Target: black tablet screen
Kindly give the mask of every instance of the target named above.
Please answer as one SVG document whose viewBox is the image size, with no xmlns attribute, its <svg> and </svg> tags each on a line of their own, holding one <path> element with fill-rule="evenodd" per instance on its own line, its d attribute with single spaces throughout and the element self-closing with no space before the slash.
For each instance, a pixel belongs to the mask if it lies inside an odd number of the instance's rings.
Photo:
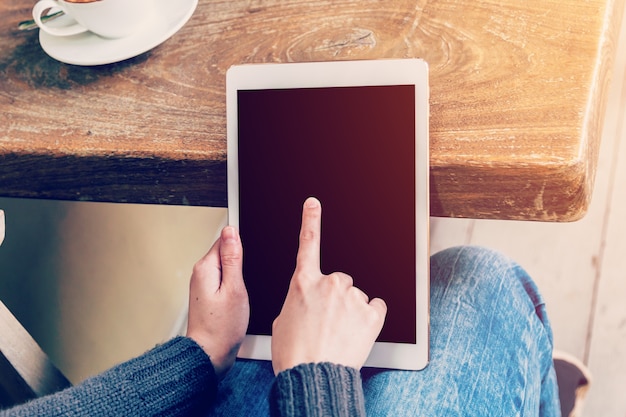
<svg viewBox="0 0 626 417">
<path fill-rule="evenodd" d="M 371 297 L 382 297 L 388 304 L 388 316 L 378 341 L 416 343 L 415 154 L 415 87 L 411 85 L 252 90 L 238 90 L 238 145 L 240 228 L 244 249 L 244 278 L 249 292 L 251 308 L 249 334 L 270 335 L 272 322 L 279 313 L 294 269 L 303 202 L 309 196 L 316 196 L 322 203 L 322 240 L 321 257 L 322 273 L 341 271 L 352 276 L 355 284 Z"/>
</svg>

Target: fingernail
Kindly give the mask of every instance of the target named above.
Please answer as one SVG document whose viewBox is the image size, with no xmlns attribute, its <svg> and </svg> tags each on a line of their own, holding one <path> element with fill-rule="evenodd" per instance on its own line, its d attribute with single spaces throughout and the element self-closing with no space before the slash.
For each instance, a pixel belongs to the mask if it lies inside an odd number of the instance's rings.
<svg viewBox="0 0 626 417">
<path fill-rule="evenodd" d="M 309 197 L 305 202 L 305 207 L 308 208 L 315 208 L 319 206 L 319 201 L 315 198 L 313 197 Z"/>
<path fill-rule="evenodd" d="M 237 233 L 234 227 L 232 226 L 226 226 L 223 231 L 222 238 L 223 238 L 225 242 L 236 242 L 237 240 Z"/>
</svg>

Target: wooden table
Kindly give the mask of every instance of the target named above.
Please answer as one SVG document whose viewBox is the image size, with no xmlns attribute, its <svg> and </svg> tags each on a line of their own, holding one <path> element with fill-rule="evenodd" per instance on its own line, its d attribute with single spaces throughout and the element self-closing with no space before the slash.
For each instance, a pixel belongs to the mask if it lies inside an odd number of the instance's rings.
<svg viewBox="0 0 626 417">
<path fill-rule="evenodd" d="M 241 63 L 419 57 L 429 62 L 431 71 L 431 214 L 438 216 L 569 221 L 583 216 L 591 198 L 609 77 L 624 0 L 553 1 L 537 0 L 464 1 L 460 0 L 378 1 L 365 0 L 309 1 L 201 1 L 191 21 L 166 43 L 130 61 L 90 69 L 62 64 L 48 57 L 39 46 L 37 31 L 25 33 L 15 30 L 18 22 L 28 17 L 34 1 L 5 0 L 0 3 L 0 196 L 226 207 L 225 71 L 232 65 Z"/>
</svg>

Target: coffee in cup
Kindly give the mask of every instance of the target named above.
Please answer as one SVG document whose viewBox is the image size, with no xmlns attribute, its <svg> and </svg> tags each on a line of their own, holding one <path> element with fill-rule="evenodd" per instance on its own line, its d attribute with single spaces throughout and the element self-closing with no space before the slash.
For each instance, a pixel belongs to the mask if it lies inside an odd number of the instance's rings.
<svg viewBox="0 0 626 417">
<path fill-rule="evenodd" d="M 154 0 L 41 0 L 33 7 L 33 17 L 40 29 L 54 36 L 70 36 L 89 31 L 106 38 L 120 38 L 128 36 L 140 29 L 152 12 L 154 5 Z M 77 22 L 68 26 L 59 27 L 42 22 L 41 17 L 49 9 L 59 9 Z"/>
</svg>

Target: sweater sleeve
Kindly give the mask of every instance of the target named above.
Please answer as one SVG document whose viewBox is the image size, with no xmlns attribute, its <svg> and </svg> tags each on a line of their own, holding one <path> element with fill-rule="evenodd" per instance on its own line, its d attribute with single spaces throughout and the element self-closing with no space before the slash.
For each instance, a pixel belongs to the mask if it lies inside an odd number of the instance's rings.
<svg viewBox="0 0 626 417">
<path fill-rule="evenodd" d="M 360 374 L 356 369 L 330 363 L 317 363 L 315 364 L 302 364 L 278 374 L 271 390 L 270 397 L 271 416 L 289 417 L 300 416 L 314 417 L 329 416 L 344 417 L 365 416 L 363 389 Z"/>
<path fill-rule="evenodd" d="M 206 408 L 214 401 L 217 388 L 217 377 L 208 356 L 193 340 L 183 337 L 178 337 L 158 346 L 142 355 L 61 392 L 37 399 L 0 413 L 0 417 L 45 416 L 129 416 L 176 416 L 193 415 Z"/>
</svg>

